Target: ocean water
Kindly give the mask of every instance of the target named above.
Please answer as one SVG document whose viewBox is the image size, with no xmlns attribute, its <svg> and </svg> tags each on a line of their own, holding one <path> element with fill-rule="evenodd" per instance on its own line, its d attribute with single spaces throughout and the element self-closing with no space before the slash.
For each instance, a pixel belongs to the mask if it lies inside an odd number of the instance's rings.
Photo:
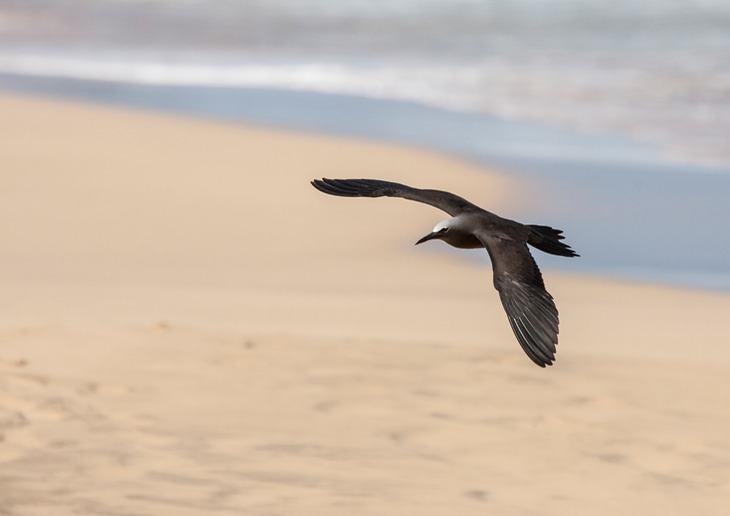
<svg viewBox="0 0 730 516">
<path fill-rule="evenodd" d="M 706 0 L 560 0 L 95 0 L 25 0 L 0 3 L 0 87 L 280 126 L 381 139 L 432 148 L 505 169 L 528 186 L 531 204 L 506 216 L 564 227 L 582 260 L 540 259 L 547 268 L 730 290 L 730 2 Z"/>
<path fill-rule="evenodd" d="M 0 2 L 0 72 L 125 81 L 164 85 L 216 85 L 279 88 L 405 100 L 461 111 L 481 113 L 508 120 L 536 122 L 598 134 L 623 135 L 660 147 L 667 156 L 730 165 L 730 2 L 726 0 L 405 0 L 24 0 Z"/>
</svg>

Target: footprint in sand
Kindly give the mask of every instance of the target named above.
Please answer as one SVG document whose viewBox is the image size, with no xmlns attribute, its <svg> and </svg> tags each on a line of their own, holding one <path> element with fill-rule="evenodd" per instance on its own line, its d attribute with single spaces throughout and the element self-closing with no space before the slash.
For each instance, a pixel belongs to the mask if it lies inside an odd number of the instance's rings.
<svg viewBox="0 0 730 516">
<path fill-rule="evenodd" d="M 9 410 L 5 408 L 0 408 L 0 434 L 7 430 L 22 427 L 28 425 L 28 420 L 22 411 L 16 410 Z"/>
<path fill-rule="evenodd" d="M 135 389 L 127 386 L 115 384 L 101 384 L 93 382 L 86 382 L 80 386 L 77 390 L 78 393 L 84 395 L 97 395 L 107 397 L 122 397 L 134 393 Z"/>
</svg>

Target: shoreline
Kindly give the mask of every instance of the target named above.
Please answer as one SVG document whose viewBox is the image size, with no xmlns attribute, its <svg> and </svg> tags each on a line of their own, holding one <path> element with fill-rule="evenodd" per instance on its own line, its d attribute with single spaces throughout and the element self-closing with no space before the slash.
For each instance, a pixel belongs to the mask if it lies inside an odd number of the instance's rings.
<svg viewBox="0 0 730 516">
<path fill-rule="evenodd" d="M 724 220 L 730 219 L 730 208 L 723 196 L 730 188 L 730 172 L 714 172 L 722 169 L 671 162 L 661 158 L 651 148 L 613 138 L 605 138 L 496 120 L 409 103 L 303 92 L 228 88 L 166 87 L 54 79 L 10 78 L 3 76 L 0 85 L 46 95 L 183 115 L 205 120 L 219 120 L 308 133 L 378 141 L 433 151 L 484 167 L 498 169 L 524 190 L 531 203 L 518 203 L 506 216 L 532 223 L 543 223 L 564 229 L 576 249 L 584 249 L 582 260 L 571 263 L 546 257 L 545 268 L 553 270 L 730 292 L 730 235 L 724 229 Z"/>
<path fill-rule="evenodd" d="M 458 181 L 462 190 L 477 190 L 490 199 L 485 204 L 498 213 L 521 208 L 520 183 L 493 171 L 435 153 L 391 144 L 255 127 L 58 100 L 0 96 L 9 119 L 23 120 L 20 130 L 7 125 L 5 140 L 17 151 L 7 170 L 25 170 L 5 193 L 5 221 L 22 220 L 21 226 L 7 226 L 4 239 L 5 273 L 1 278 L 9 295 L 5 311 L 21 318 L 33 313 L 37 292 L 44 290 L 63 318 L 85 312 L 104 314 L 92 302 L 104 290 L 126 292 L 121 303 L 110 302 L 107 312 L 135 310 L 131 299 L 147 291 L 163 299 L 165 290 L 226 296 L 229 303 L 255 304 L 255 297 L 235 298 L 242 288 L 303 302 L 308 295 L 375 296 L 403 287 L 403 295 L 411 300 L 426 287 L 450 297 L 456 292 L 469 292 L 467 305 L 491 292 L 491 270 L 487 254 L 478 250 L 460 252 L 441 246 L 413 248 L 411 240 L 444 216 L 435 209 L 416 203 L 390 202 L 356 202 L 343 205 L 312 190 L 308 180 L 319 175 L 336 175 L 345 165 L 361 171 L 382 170 L 386 179 L 415 183 L 423 174 L 433 177 L 437 189 Z M 706 295 L 718 301 L 729 298 L 723 291 L 553 270 L 548 254 L 533 252 L 547 283 L 594 284 L 626 290 L 675 292 L 677 296 Z M 313 283 L 307 276 L 317 277 L 338 266 L 336 255 L 345 267 L 360 266 L 383 276 L 376 279 L 332 278 Z M 179 306 L 172 305 L 162 319 L 190 319 L 195 311 L 207 312 L 191 298 Z M 62 302 L 65 291 L 82 300 L 80 312 L 65 309 Z M 442 264 L 460 278 L 457 288 L 454 277 L 432 278 L 434 264 Z M 276 174 L 267 179 L 250 170 L 249 161 L 270 169 L 272 160 Z M 43 141 L 44 152 L 38 156 L 26 143 L 36 137 Z M 89 133 L 87 127 L 109 125 L 108 136 Z M 347 208 L 344 220 L 332 221 L 332 210 Z M 183 148 L 167 134 L 181 134 L 190 147 Z M 154 312 L 154 303 L 141 302 L 141 315 Z M 95 166 L 83 173 L 84 182 L 74 179 L 78 167 Z M 210 159 L 227 164 L 221 172 L 210 168 Z M 298 158 L 289 161 L 277 155 L 286 149 Z M 66 120 L 79 120 L 78 132 L 66 127 Z M 292 210 L 307 214 L 300 220 L 288 218 Z M 203 212 L 186 208 L 200 203 L 207 209 Z M 289 228 L 285 239 L 276 236 L 283 226 Z M 26 168 L 33 160 L 40 164 L 35 172 Z M 182 258 L 181 265 L 171 267 L 169 262 Z M 32 217 L 25 213 L 28 206 L 35 206 Z M 490 302 L 502 316 L 497 300 Z M 269 272 L 251 275 L 252 269 Z M 225 326 L 226 319 L 212 318 Z M 88 140 L 100 142 L 88 148 Z M 53 194 L 45 189 L 55 184 Z"/>
</svg>

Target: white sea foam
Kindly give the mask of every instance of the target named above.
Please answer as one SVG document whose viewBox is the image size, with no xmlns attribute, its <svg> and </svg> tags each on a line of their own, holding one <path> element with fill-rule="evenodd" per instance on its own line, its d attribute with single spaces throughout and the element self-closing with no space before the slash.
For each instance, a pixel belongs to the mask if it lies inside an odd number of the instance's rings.
<svg viewBox="0 0 730 516">
<path fill-rule="evenodd" d="M 187 62 L 172 62 L 145 57 L 93 56 L 61 56 L 34 54 L 0 54 L 0 72 L 20 75 L 134 83 L 154 85 L 176 85 L 238 87 L 263 87 L 359 95 L 380 98 L 411 100 L 444 107 L 467 110 L 473 109 L 478 101 L 477 96 L 448 95 L 448 86 L 456 82 L 465 87 L 479 72 L 472 67 L 394 66 L 349 66 L 333 63 L 285 63 L 211 64 Z"/>
</svg>

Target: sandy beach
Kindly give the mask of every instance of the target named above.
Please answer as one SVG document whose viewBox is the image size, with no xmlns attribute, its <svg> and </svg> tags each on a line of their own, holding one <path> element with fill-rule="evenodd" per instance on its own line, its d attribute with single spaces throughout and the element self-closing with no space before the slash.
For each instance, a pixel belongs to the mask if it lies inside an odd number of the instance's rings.
<svg viewBox="0 0 730 516">
<path fill-rule="evenodd" d="M 730 312 L 730 295 L 544 272 L 562 315 L 557 365 L 543 370 L 531 363 L 515 341 L 492 283 L 486 252 L 452 253 L 442 245 L 412 245 L 445 215 L 430 207 L 395 199 L 343 199 L 324 196 L 308 184 L 315 177 L 373 177 L 455 192 L 506 217 L 517 202 L 515 184 L 499 173 L 423 150 L 39 98 L 0 96 L 0 462 L 0 515 L 446 515 L 725 515 L 730 505 L 730 339 L 722 324 Z M 589 260 L 566 226 L 567 240 Z"/>
</svg>

